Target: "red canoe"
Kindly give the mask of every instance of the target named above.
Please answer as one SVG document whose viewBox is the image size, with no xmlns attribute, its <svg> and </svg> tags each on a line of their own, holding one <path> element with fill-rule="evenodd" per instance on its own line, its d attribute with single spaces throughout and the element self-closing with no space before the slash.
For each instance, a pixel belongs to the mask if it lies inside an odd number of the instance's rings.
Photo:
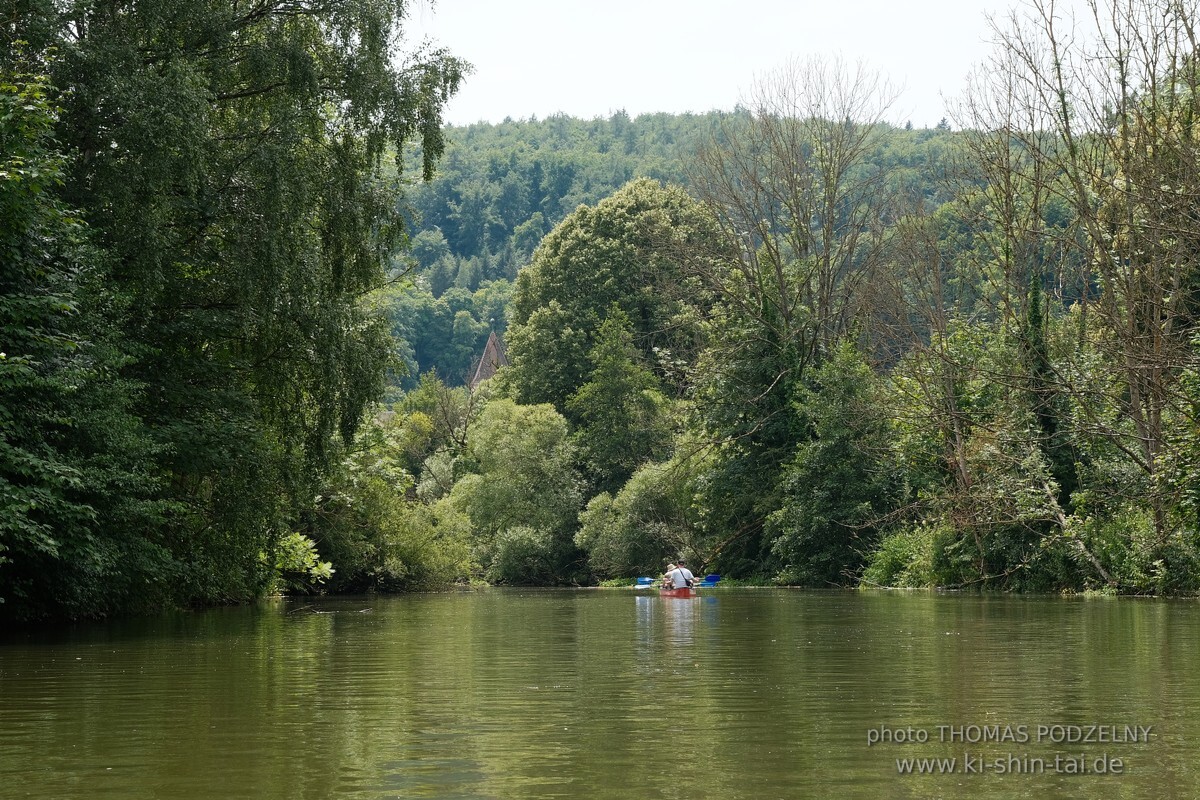
<svg viewBox="0 0 1200 800">
<path fill-rule="evenodd" d="M 679 588 L 660 589 L 660 596 L 665 597 L 676 597 L 685 598 L 695 596 L 694 590 L 688 587 Z"/>
</svg>

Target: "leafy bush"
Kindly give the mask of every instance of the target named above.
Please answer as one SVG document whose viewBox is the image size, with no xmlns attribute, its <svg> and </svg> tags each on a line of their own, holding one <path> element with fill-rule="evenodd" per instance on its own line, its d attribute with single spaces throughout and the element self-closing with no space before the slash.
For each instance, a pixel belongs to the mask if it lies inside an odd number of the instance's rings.
<svg viewBox="0 0 1200 800">
<path fill-rule="evenodd" d="M 1123 592 L 1167 594 L 1194 591 L 1200 588 L 1200 537 L 1194 531 L 1182 530 L 1171 533 L 1160 542 L 1151 512 L 1139 509 L 1127 509 L 1115 515 L 1082 520 L 1077 526 L 1076 534 L 1083 539 L 1116 580 L 1118 588 Z"/>
<path fill-rule="evenodd" d="M 569 582 L 580 578 L 580 557 L 572 539 L 581 503 L 579 476 L 573 466 L 575 452 L 570 442 L 566 420 L 549 405 L 520 406 L 505 398 L 489 402 L 468 430 L 466 451 L 459 461 L 465 474 L 452 488 L 446 502 L 470 519 L 472 545 L 486 573 L 501 580 L 528 583 L 533 575 L 543 575 L 545 582 Z"/>
<path fill-rule="evenodd" d="M 353 450 L 323 491 L 311 529 L 322 556 L 330 560 L 337 571 L 327 585 L 331 591 L 396 591 L 434 588 L 467 579 L 474 570 L 468 542 L 469 519 L 443 500 L 429 504 L 409 497 L 414 478 L 401 466 L 414 460 L 412 431 L 426 431 L 426 415 L 416 411 L 410 415 L 372 424 L 359 435 Z"/>
<path fill-rule="evenodd" d="M 668 559 L 696 552 L 696 539 L 700 518 L 691 502 L 700 465 L 696 461 L 674 460 L 659 464 L 647 464 L 638 469 L 615 497 L 603 492 L 593 498 L 580 516 L 581 527 L 575 537 L 576 544 L 587 552 L 591 569 L 600 576 L 640 574 L 659 574 Z"/>
<path fill-rule="evenodd" d="M 526 526 L 519 526 L 502 531 L 496 536 L 493 559 L 486 573 L 489 581 L 513 585 L 534 585 L 554 582 L 558 576 L 559 558 L 553 537 L 549 533 Z"/>
<path fill-rule="evenodd" d="M 936 526 L 917 525 L 890 533 L 882 538 L 877 549 L 871 554 L 861 582 L 868 585 L 896 587 L 929 587 L 937 585 L 934 562 L 943 549 L 941 542 L 953 535 L 947 529 Z"/>
<path fill-rule="evenodd" d="M 274 556 L 275 589 L 298 593 L 311 593 L 315 591 L 331 577 L 334 571 L 330 561 L 321 561 L 315 543 L 309 538 L 297 532 L 291 532 L 277 543 Z"/>
</svg>

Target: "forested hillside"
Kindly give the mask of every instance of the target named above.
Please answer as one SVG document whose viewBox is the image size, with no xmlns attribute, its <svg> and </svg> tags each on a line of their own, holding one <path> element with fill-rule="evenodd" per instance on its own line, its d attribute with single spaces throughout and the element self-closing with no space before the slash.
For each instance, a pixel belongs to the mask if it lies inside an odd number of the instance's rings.
<svg viewBox="0 0 1200 800">
<path fill-rule="evenodd" d="M 447 53 L 422 52 L 396 67 L 397 8 L 356 2 L 215 10 L 163 1 L 107 13 L 111 6 L 34 4 L 3 29 L 0 327 L 0 615 L 15 618 L 94 615 L 167 605 L 245 600 L 272 591 L 400 591 L 461 583 L 582 584 L 657 572 L 675 556 L 731 577 L 812 586 L 900 585 L 1033 591 L 1194 592 L 1200 585 L 1197 323 L 1200 69 L 1191 51 L 1192 12 L 1147 0 L 1108 8 L 1087 38 L 1064 43 L 1050 13 L 996 31 L 998 43 L 950 125 L 924 130 L 892 125 L 888 85 L 864 67 L 802 58 L 763 78 L 743 109 L 700 115 L 528 120 L 443 128 L 438 112 L 467 69 Z M 491 330 L 505 334 L 510 364 L 473 392 L 463 385 Z"/>
<path fill-rule="evenodd" d="M 504 331 L 513 282 L 546 234 L 580 205 L 594 205 L 636 177 L 681 185 L 688 184 L 688 166 L 701 143 L 719 135 L 723 125 L 751 116 L 745 108 L 728 113 L 644 115 L 632 120 L 622 112 L 605 119 L 584 120 L 561 116 L 445 129 L 446 153 L 431 181 L 412 185 L 405 198 L 405 210 L 414 233 L 409 250 L 395 261 L 395 268 L 414 280 L 400 285 L 387 298 L 406 369 L 397 382 L 410 389 L 421 373 L 433 370 L 450 384 L 461 385 L 491 330 Z M 935 201 L 946 192 L 934 165 L 942 165 L 947 130 L 901 130 L 879 123 L 891 133 L 868 158 L 885 168 L 894 187 L 906 183 Z M 409 148 L 404 161 L 415 162 L 422 156 L 419 147 Z"/>
<path fill-rule="evenodd" d="M 1175 6 L 1154 17 L 1149 3 L 1099 16 L 1093 44 L 1118 58 L 1110 72 L 1092 52 L 1057 40 L 1053 24 L 998 28 L 998 46 L 958 112 L 957 129 L 909 130 L 887 124 L 887 85 L 866 70 L 830 62 L 796 61 L 764 81 L 745 110 L 699 117 L 526 122 L 453 130 L 445 180 L 411 196 L 422 225 L 413 292 L 435 294 L 455 281 L 514 280 L 507 321 L 510 366 L 472 397 L 427 377 L 388 423 L 395 436 L 426 443 L 405 457 L 414 488 L 404 514 L 432 508 L 429 531 L 459 530 L 463 569 L 501 583 L 579 582 L 657 572 L 675 554 L 732 576 L 816 586 L 891 585 L 1151 593 L 1193 591 L 1200 581 L 1200 542 L 1194 502 L 1197 280 L 1192 199 L 1200 189 L 1193 121 L 1199 76 L 1183 33 L 1192 22 Z M 677 147 L 672 159 L 657 150 L 666 130 Z M 576 177 L 570 191 L 546 176 Z"/>
<path fill-rule="evenodd" d="M 420 374 L 432 370 L 449 383 L 460 386 L 492 329 L 503 333 L 514 279 L 545 235 L 580 205 L 597 203 L 637 176 L 672 182 L 682 182 L 684 160 L 725 115 L 644 115 L 633 120 L 621 112 L 607 119 L 584 120 L 561 116 L 445 129 L 447 151 L 431 181 L 410 186 L 404 208 L 414 234 L 409 250 L 394 266 L 416 280 L 399 286 L 387 299 L 406 370 L 397 382 L 410 389 Z M 415 146 L 406 151 L 405 162 L 420 161 L 421 148 Z"/>
</svg>

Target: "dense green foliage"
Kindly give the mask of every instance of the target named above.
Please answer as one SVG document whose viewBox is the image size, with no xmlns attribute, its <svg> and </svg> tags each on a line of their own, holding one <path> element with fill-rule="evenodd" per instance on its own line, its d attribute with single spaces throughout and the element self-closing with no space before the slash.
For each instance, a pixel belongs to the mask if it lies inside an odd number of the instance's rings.
<svg viewBox="0 0 1200 800">
<path fill-rule="evenodd" d="M 56 197 L 63 184 L 63 157 L 52 137 L 56 120 L 44 76 L 19 71 L 20 61 L 0 78 L 0 240 L 4 264 L 0 283 L 0 493 L 0 614 L 22 616 L 43 613 L 69 614 L 151 604 L 161 600 L 163 590 L 153 582 L 171 575 L 171 560 L 153 532 L 168 506 L 156 497 L 159 483 L 146 463 L 157 453 L 148 434 L 130 411 L 140 394 L 138 384 L 120 375 L 128 360 L 116 344 L 118 336 L 99 309 L 115 301 L 103 283 L 105 255 L 94 245 L 84 224 Z"/>
<path fill-rule="evenodd" d="M 670 434 L 667 424 L 667 401 L 658 390 L 658 384 L 652 372 L 638 363 L 640 355 L 634 345 L 629 319 L 620 308 L 613 306 L 597 332 L 597 341 L 587 356 L 592 369 L 588 378 L 567 401 L 567 407 L 577 421 L 576 440 L 592 484 L 598 491 L 615 491 L 629 479 L 635 469 L 646 461 L 662 459 Z"/>
<path fill-rule="evenodd" d="M 698 248 L 711 234 L 707 220 L 693 200 L 678 188 L 665 188 L 647 179 L 634 181 L 593 207 L 581 206 L 545 237 L 529 267 L 519 275 L 513 306 L 509 344 L 513 364 L 509 380 L 520 402 L 550 402 L 563 412 L 570 411 L 568 400 L 586 381 L 589 355 L 607 318 L 619 311 L 622 326 L 628 326 L 639 357 L 663 379 L 670 382 L 682 361 L 696 358 L 703 294 L 685 275 L 675 252 Z"/>
<path fill-rule="evenodd" d="M 812 374 L 809 383 L 795 400 L 795 413 L 804 428 L 800 445 L 782 473 L 780 506 L 767 520 L 767 532 L 786 581 L 812 585 L 852 583 L 876 544 L 883 517 L 894 508 L 901 495 L 899 471 L 895 468 L 890 426 L 880 401 L 885 399 L 879 382 L 849 342 L 843 342 Z"/>
<path fill-rule="evenodd" d="M 423 229 L 439 232 L 446 249 L 412 253 L 425 269 L 449 255 L 448 269 L 456 276 L 466 262 L 476 258 L 481 279 L 515 278 L 518 269 L 526 264 L 542 238 L 582 204 L 594 205 L 636 177 L 678 182 L 683 176 L 683 160 L 693 145 L 724 115 L 642 115 L 633 120 L 621 111 L 606 119 L 584 120 L 559 115 L 543 120 L 527 120 L 449 128 L 446 133 L 447 153 L 434 179 L 415 192 L 410 203 Z"/>
<path fill-rule="evenodd" d="M 321 554 L 338 566 L 327 588 L 342 592 L 391 591 L 437 588 L 471 572 L 467 519 L 444 502 L 424 503 L 411 501 L 415 474 L 427 456 L 447 440 L 431 416 L 420 411 L 382 416 L 363 427 L 339 468 L 328 477 L 308 526 Z"/>
<path fill-rule="evenodd" d="M 352 437 L 367 402 L 378 395 L 387 355 L 386 331 L 367 314 L 360 297 L 383 282 L 385 263 L 404 236 L 396 205 L 400 181 L 387 156 L 413 137 L 423 140 L 426 174 L 443 146 L 439 109 L 461 79 L 464 65 L 443 53 L 422 53 L 402 66 L 394 62 L 404 2 L 198 4 L 158 0 L 134 3 L 9 3 L 3 29 L 5 274 L 3 288 L 5 375 L 0 415 L 5 420 L 4 533 L 0 586 L 6 616 L 97 614 L 147 603 L 237 600 L 256 596 L 273 580 L 274 550 L 335 462 L 335 440 Z"/>
<path fill-rule="evenodd" d="M 394 265 L 411 280 L 393 293 L 393 303 L 387 312 L 407 371 L 394 382 L 407 389 L 415 385 L 419 374 L 432 369 L 451 384 L 465 384 L 472 357 L 477 356 L 492 329 L 503 334 L 508 324 L 509 289 L 546 235 L 582 205 L 599 203 L 636 177 L 681 181 L 685 159 L 697 141 L 728 115 L 644 115 L 633 120 L 621 112 L 608 119 L 584 120 L 565 117 L 446 128 L 446 156 L 432 182 L 413 187 L 405 206 L 417 231 L 405 256 Z M 629 284 L 609 288 L 612 299 L 628 304 L 617 289 L 629 289 Z M 606 306 L 601 299 L 591 298 L 602 317 Z M 542 302 L 525 291 L 528 306 Z M 419 147 L 409 150 L 408 159 L 420 158 Z"/>
<path fill-rule="evenodd" d="M 574 453 L 565 420 L 549 405 L 520 406 L 507 399 L 497 399 L 488 404 L 468 431 L 468 445 L 462 455 L 464 474 L 448 496 L 452 505 L 469 515 L 479 551 L 478 560 L 486 566 L 489 578 L 510 583 L 543 583 L 572 579 L 581 571 L 572 536 L 580 506 L 579 481 L 573 466 Z"/>
<path fill-rule="evenodd" d="M 0 322 L 0 592 L 6 616 L 98 614 L 150 604 L 236 600 L 273 590 L 393 591 L 472 581 L 563 585 L 657 570 L 673 556 L 736 577 L 820 586 L 870 584 L 1171 593 L 1200 589 L 1197 335 L 1200 287 L 1192 196 L 1200 192 L 1200 139 L 1192 133 L 1200 70 L 1176 50 L 1187 10 L 1163 6 L 1168 25 L 1101 79 L 1079 81 L 1052 25 L 1003 30 L 993 62 L 964 108 L 961 131 L 900 129 L 885 122 L 888 89 L 870 74 L 835 62 L 794 62 L 761 82 L 749 106 L 732 113 L 580 121 L 564 117 L 441 130 L 436 115 L 464 66 L 437 51 L 399 68 L 390 60 L 403 3 L 191 8 L 160 0 L 108 13 L 94 5 L 23 5 L 5 34 Z M 1097 21 L 1099 42 L 1146 34 L 1149 0 Z M 465 388 L 490 332 L 505 334 L 510 364 L 481 387 Z M 395 161 L 428 165 L 446 147 L 442 173 L 404 195 Z"/>
<path fill-rule="evenodd" d="M 397 362 L 391 380 L 392 386 L 410 390 L 416 386 L 422 374 L 434 372 L 453 385 L 465 385 L 491 330 L 503 334 L 506 327 L 506 317 L 513 286 L 506 280 L 486 282 L 473 291 L 465 288 L 453 287 L 435 297 L 419 280 L 415 282 L 398 282 L 373 296 L 372 305 L 388 320 Z"/>
<path fill-rule="evenodd" d="M 1171 61 L 1169 25 L 1106 84 L 1074 81 L 1051 26 L 1008 31 L 963 114 L 964 131 L 898 129 L 883 122 L 887 88 L 862 70 L 835 63 L 797 62 L 763 81 L 749 109 L 681 121 L 692 130 L 675 171 L 658 172 L 610 136 L 615 121 L 531 121 L 450 131 L 467 193 L 422 196 L 417 203 L 428 225 L 417 283 L 445 292 L 452 258 L 477 259 L 496 279 L 517 273 L 507 327 L 511 365 L 500 373 L 494 403 L 552 404 L 565 421 L 571 466 L 584 480 L 574 539 L 596 578 L 656 570 L 679 553 L 730 575 L 825 586 L 867 583 L 1036 590 L 1189 591 L 1200 586 L 1194 491 L 1195 380 L 1192 222 L 1178 196 L 1200 179 L 1190 124 L 1196 75 L 1190 62 Z M 585 131 L 565 148 L 572 159 L 592 136 L 599 150 L 588 163 L 629 165 L 610 174 L 649 175 L 563 215 L 531 254 L 516 238 L 555 221 L 544 175 L 547 138 L 569 129 Z M 546 495 L 521 499 L 530 511 L 504 520 L 515 561 L 483 552 L 480 567 L 496 580 L 577 580 L 577 562 L 540 557 L 550 545 L 536 516 L 571 501 L 542 473 Z M 1099 23 L 1098 38 L 1143 35 L 1147 9 L 1126 9 Z M 462 495 L 480 479 L 458 463 L 440 473 Z M 479 514 L 471 535 L 495 542 L 496 525 Z M 506 491 L 528 490 L 511 470 L 493 474 Z M 1073 101 L 1111 115 L 1081 123 Z"/>
</svg>

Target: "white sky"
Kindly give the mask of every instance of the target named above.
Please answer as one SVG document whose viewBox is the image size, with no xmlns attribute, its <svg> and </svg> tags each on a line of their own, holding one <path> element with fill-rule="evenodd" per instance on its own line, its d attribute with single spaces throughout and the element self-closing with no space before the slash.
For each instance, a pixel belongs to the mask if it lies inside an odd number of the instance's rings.
<svg viewBox="0 0 1200 800">
<path fill-rule="evenodd" d="M 547 116 L 559 112 L 583 118 L 604 117 L 623 107 L 632 117 L 642 113 L 728 110 L 745 97 L 755 78 L 796 57 L 839 55 L 850 62 L 860 59 L 905 89 L 888 117 L 897 125 L 910 120 L 918 127 L 934 126 L 946 113 L 943 98 L 961 95 L 968 71 L 990 51 L 986 12 L 1005 14 L 1012 0 L 629 0 L 435 0 L 413 0 L 409 25 L 410 41 L 427 37 L 474 64 L 475 71 L 448 107 L 446 120 L 456 124 Z"/>
</svg>

